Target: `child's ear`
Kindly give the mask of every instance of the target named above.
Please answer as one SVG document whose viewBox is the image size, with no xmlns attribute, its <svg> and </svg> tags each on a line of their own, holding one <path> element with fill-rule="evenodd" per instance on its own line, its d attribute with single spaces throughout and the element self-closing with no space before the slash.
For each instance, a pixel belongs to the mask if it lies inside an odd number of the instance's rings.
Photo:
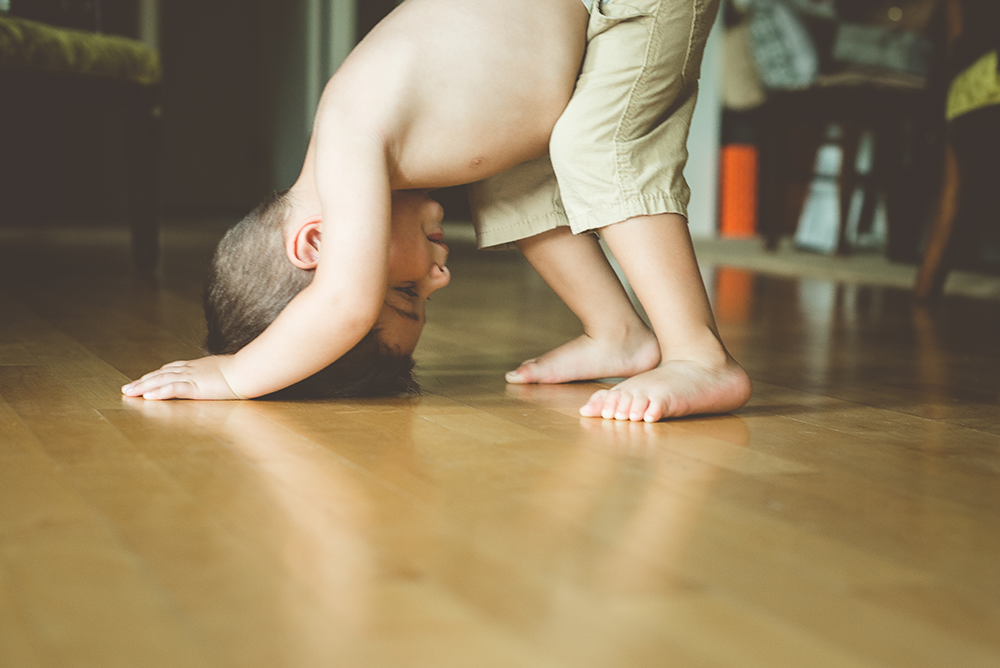
<svg viewBox="0 0 1000 668">
<path fill-rule="evenodd" d="M 321 237 L 321 219 L 313 218 L 305 221 L 294 229 L 292 234 L 286 242 L 286 248 L 289 259 L 298 268 L 308 270 L 314 269 L 318 263 Z"/>
</svg>

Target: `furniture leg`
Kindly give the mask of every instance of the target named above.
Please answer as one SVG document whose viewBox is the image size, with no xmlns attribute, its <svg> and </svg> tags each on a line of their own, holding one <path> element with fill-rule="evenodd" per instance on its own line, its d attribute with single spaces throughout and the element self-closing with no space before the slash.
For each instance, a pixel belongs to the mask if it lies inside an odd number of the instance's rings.
<svg viewBox="0 0 1000 668">
<path fill-rule="evenodd" d="M 129 174 L 129 204 L 128 213 L 131 236 L 131 251 L 135 271 L 141 275 L 150 276 L 156 273 L 159 257 L 159 232 L 158 151 L 159 119 L 158 109 L 154 103 L 141 103 L 131 106 L 127 123 Z"/>
<path fill-rule="evenodd" d="M 919 270 L 915 286 L 915 293 L 918 299 L 924 300 L 934 298 L 941 294 L 948 271 L 946 257 L 953 231 L 958 205 L 960 190 L 960 171 L 954 148 L 950 140 L 945 141 L 944 152 L 943 173 L 941 192 L 937 212 L 931 226 L 924 257 Z"/>
<path fill-rule="evenodd" d="M 847 229 L 852 199 L 857 183 L 856 163 L 861 131 L 858 123 L 850 121 L 842 123 L 841 145 L 842 158 L 838 180 L 839 200 L 839 227 L 836 254 L 845 255 L 850 252 L 850 245 L 847 236 Z"/>
</svg>

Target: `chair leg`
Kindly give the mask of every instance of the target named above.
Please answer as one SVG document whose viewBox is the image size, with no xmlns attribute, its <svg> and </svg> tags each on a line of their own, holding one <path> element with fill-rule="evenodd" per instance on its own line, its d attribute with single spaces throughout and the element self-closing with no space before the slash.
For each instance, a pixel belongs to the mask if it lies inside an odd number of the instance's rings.
<svg viewBox="0 0 1000 668">
<path fill-rule="evenodd" d="M 881 193 L 888 193 L 892 179 L 890 175 L 899 170 L 900 143 L 897 131 L 884 123 L 876 123 L 872 133 L 872 159 L 870 171 L 863 179 L 863 202 L 857 228 L 859 235 L 872 232 L 876 211 Z"/>
<path fill-rule="evenodd" d="M 129 160 L 129 219 L 132 257 L 135 271 L 141 275 L 150 276 L 156 273 L 159 260 L 159 233 L 158 145 L 159 123 L 158 114 L 154 104 L 137 104 L 130 110 L 127 129 Z"/>
<path fill-rule="evenodd" d="M 938 209 L 932 224 L 923 258 L 916 281 L 914 290 L 917 298 L 923 300 L 934 298 L 941 294 L 949 268 L 946 261 L 946 256 L 955 223 L 960 191 L 960 172 L 953 145 L 950 141 L 945 141 L 942 185 Z"/>
<path fill-rule="evenodd" d="M 838 180 L 839 200 L 839 221 L 838 240 L 836 254 L 845 255 L 850 252 L 850 246 L 847 236 L 848 221 L 850 216 L 851 205 L 858 180 L 856 170 L 856 163 L 861 133 L 861 127 L 855 122 L 847 121 L 842 124 L 841 146 L 842 152 L 842 158 Z"/>
<path fill-rule="evenodd" d="M 775 121 L 774 102 L 766 106 L 761 116 L 760 133 L 760 167 L 758 187 L 758 214 L 759 228 L 767 250 L 772 251 L 777 248 L 781 232 L 778 219 L 781 172 L 780 166 L 782 149 L 781 140 Z"/>
<path fill-rule="evenodd" d="M 808 196 L 817 154 L 823 142 L 824 124 L 814 123 L 790 127 L 786 119 L 789 113 L 780 113 L 773 108 L 768 110 L 763 126 L 760 145 L 760 168 L 758 208 L 759 228 L 767 250 L 772 251 L 778 248 L 782 235 L 794 235 Z M 799 182 L 805 176 L 805 182 Z"/>
</svg>

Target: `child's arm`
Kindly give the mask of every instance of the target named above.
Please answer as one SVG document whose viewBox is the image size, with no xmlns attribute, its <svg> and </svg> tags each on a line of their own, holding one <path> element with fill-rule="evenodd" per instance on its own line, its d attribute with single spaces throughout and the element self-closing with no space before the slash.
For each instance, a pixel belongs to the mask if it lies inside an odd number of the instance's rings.
<svg viewBox="0 0 1000 668">
<path fill-rule="evenodd" d="M 125 395 L 156 399 L 229 399 L 257 397 L 282 389 L 319 371 L 349 351 L 374 326 L 384 300 L 387 283 L 391 196 L 384 143 L 376 132 L 334 132 L 324 137 L 319 128 L 357 127 L 350 119 L 320 108 L 325 117 L 316 125 L 316 178 L 324 220 L 320 258 L 312 283 L 300 292 L 261 335 L 233 356 L 212 356 L 189 362 L 174 362 L 123 388 Z"/>
<path fill-rule="evenodd" d="M 381 309 L 387 285 L 391 197 L 383 143 L 375 136 L 325 137 L 317 135 L 316 179 L 324 221 L 320 257 L 312 283 L 293 299 L 262 334 L 234 356 L 231 369 L 223 370 L 233 392 L 245 397 L 260 396 L 288 386 L 313 374 L 342 356 L 363 338 L 374 325 Z M 324 127 L 345 127 L 348 123 L 334 119 L 324 123 Z"/>
</svg>

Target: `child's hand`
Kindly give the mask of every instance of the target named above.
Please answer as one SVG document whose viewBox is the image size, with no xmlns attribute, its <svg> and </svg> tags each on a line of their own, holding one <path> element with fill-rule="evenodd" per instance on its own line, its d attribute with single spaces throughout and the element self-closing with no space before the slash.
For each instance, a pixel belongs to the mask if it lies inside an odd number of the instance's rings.
<svg viewBox="0 0 1000 668">
<path fill-rule="evenodd" d="M 147 374 L 138 380 L 122 387 L 123 394 L 132 397 L 141 397 L 148 400 L 181 399 L 214 400 L 226 400 L 243 399 L 230 388 L 225 376 L 225 370 L 231 362 L 232 356 L 210 356 L 191 361 L 179 361 L 168 364 L 153 372 Z"/>
</svg>

